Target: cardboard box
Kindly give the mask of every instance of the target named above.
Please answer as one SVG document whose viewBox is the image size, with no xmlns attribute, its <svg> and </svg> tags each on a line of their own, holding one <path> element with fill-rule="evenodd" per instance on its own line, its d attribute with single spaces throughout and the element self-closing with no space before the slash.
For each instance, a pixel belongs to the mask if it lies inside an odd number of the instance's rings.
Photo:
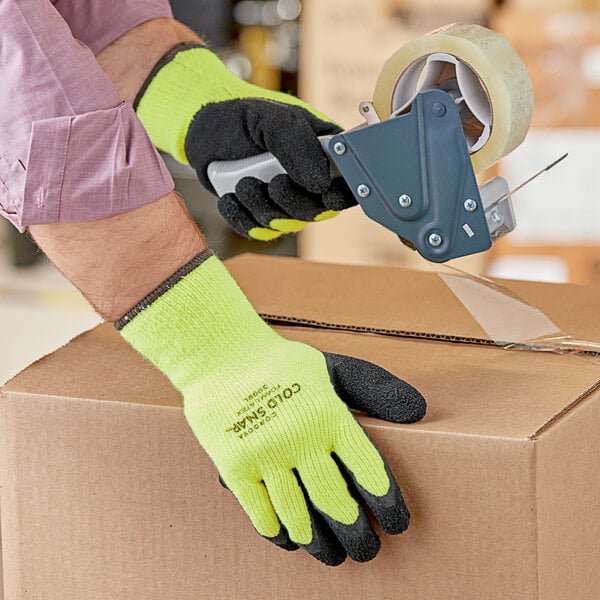
<svg viewBox="0 0 600 600">
<path fill-rule="evenodd" d="M 185 423 L 180 398 L 165 378 L 125 344 L 110 325 L 100 326 L 26 369 L 2 389 L 0 426 L 1 506 L 6 600 L 87 600 L 318 599 L 595 600 L 600 597 L 600 472 L 597 459 L 600 442 L 600 367 L 597 360 L 538 352 L 511 351 L 488 344 L 483 333 L 435 274 L 388 268 L 368 268 L 314 264 L 294 259 L 242 256 L 228 265 L 255 305 L 286 337 L 376 362 L 413 383 L 429 400 L 428 416 L 420 423 L 400 426 L 360 415 L 360 420 L 388 460 L 401 485 L 412 514 L 410 529 L 402 536 L 384 536 L 381 554 L 370 563 L 327 568 L 301 552 L 285 553 L 258 537 L 233 497 L 218 484 L 216 473 Z M 559 326 L 576 337 L 600 340 L 600 288 L 516 283 L 510 286 L 527 301 L 541 308 Z"/>
</svg>

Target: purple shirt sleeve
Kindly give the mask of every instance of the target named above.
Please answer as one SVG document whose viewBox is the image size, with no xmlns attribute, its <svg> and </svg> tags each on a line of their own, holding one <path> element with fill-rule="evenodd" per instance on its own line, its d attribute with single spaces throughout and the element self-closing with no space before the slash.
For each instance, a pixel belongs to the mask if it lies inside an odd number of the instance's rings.
<svg viewBox="0 0 600 600">
<path fill-rule="evenodd" d="M 169 0 L 51 0 L 56 8 L 69 25 L 74 37 L 86 44 L 96 55 L 112 42 L 132 28 L 148 20 L 162 17 L 173 18 Z"/>
<path fill-rule="evenodd" d="M 7 217 L 21 232 L 32 224 L 92 220 L 128 211 L 158 199 L 174 189 L 171 177 L 130 105 L 122 101 L 117 91 L 98 65 L 90 49 L 72 36 L 67 24 L 48 0 L 2 0 L 0 4 L 0 61 L 3 79 L 0 89 L 0 215 Z"/>
</svg>

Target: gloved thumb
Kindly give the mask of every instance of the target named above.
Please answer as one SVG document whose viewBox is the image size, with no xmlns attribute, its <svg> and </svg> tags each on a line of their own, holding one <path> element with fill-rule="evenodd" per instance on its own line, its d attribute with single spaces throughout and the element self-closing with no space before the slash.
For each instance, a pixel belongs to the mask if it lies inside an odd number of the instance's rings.
<svg viewBox="0 0 600 600">
<path fill-rule="evenodd" d="M 402 423 L 410 423 L 418 421 L 424 417 L 426 412 L 426 402 L 421 393 L 412 386 L 381 367 L 370 362 L 352 357 L 324 352 L 330 378 L 337 394 L 350 408 L 362 411 L 372 416 L 393 422 Z"/>
</svg>

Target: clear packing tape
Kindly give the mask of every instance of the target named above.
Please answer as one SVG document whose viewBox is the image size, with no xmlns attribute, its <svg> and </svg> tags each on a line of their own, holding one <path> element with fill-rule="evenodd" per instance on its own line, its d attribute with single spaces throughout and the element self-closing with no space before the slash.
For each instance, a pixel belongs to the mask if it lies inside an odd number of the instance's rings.
<svg viewBox="0 0 600 600">
<path fill-rule="evenodd" d="M 564 332 L 546 315 L 539 309 L 522 300 L 513 292 L 497 282 L 484 277 L 469 274 L 449 265 L 426 263 L 437 274 L 478 324 L 485 332 L 493 343 L 508 350 L 534 351 L 576 356 L 592 361 L 600 365 L 600 342 L 578 339 Z"/>
</svg>

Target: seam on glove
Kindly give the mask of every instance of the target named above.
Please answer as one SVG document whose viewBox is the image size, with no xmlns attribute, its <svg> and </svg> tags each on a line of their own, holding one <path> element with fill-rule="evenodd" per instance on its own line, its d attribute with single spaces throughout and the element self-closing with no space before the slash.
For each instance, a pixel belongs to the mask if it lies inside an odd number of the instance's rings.
<svg viewBox="0 0 600 600">
<path fill-rule="evenodd" d="M 136 316 L 151 305 L 158 298 L 168 291 L 184 277 L 201 264 L 214 255 L 214 250 L 207 248 L 184 265 L 145 297 L 137 304 L 128 311 L 119 319 L 115 322 L 114 326 L 119 331 L 124 327 Z"/>
</svg>

